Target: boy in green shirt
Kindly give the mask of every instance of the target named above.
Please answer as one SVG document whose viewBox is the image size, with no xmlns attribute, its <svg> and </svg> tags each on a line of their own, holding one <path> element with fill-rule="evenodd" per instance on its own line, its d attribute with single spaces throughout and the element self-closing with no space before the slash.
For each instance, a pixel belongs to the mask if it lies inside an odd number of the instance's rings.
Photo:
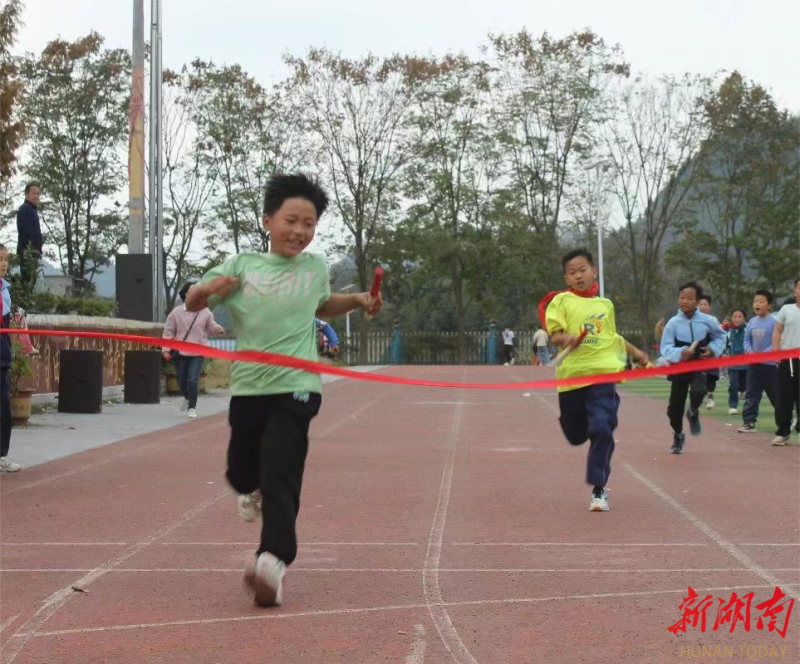
<svg viewBox="0 0 800 664">
<path fill-rule="evenodd" d="M 628 354 L 645 366 L 649 361 L 648 355 L 628 343 L 617 333 L 613 302 L 597 295 L 597 270 L 594 266 L 592 253 L 585 249 L 575 249 L 562 258 L 563 275 L 570 289 L 556 295 L 546 306 L 546 327 L 555 346 L 574 349 L 556 368 L 556 377 L 561 379 L 624 371 Z M 614 383 L 599 385 L 559 387 L 560 424 L 567 439 L 572 445 L 580 445 L 590 440 L 586 480 L 593 488 L 589 511 L 609 511 L 606 486 L 610 472 L 610 461 L 615 447 L 614 432 L 618 423 L 617 415 L 620 402 Z M 585 330 L 586 336 L 581 340 L 580 336 Z"/>
<path fill-rule="evenodd" d="M 314 361 L 318 360 L 313 321 L 315 317 L 334 317 L 361 307 L 374 316 L 382 306 L 381 296 L 372 301 L 369 293 L 330 294 L 328 268 L 323 257 L 302 251 L 313 241 L 318 220 L 328 205 L 328 196 L 316 182 L 301 174 L 271 176 L 265 192 L 263 226 L 270 237 L 270 254 L 240 254 L 208 272 L 199 284 L 192 287 L 186 297 L 186 308 L 195 312 L 224 301 L 231 312 L 237 336 L 236 350 L 272 352 Z M 250 522 L 262 516 L 261 545 L 245 571 L 245 581 L 252 589 L 258 606 L 276 606 L 282 603 L 282 580 L 286 568 L 297 556 L 296 522 L 311 419 L 318 413 L 321 403 L 321 375 L 285 367 L 235 362 L 231 372 L 230 437 L 227 479 L 238 495 L 240 517 Z"/>
</svg>

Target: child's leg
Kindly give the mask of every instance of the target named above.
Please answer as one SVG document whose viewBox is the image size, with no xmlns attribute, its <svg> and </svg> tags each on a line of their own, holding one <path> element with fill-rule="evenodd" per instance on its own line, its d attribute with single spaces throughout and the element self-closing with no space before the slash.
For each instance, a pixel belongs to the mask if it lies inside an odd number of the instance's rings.
<svg viewBox="0 0 800 664">
<path fill-rule="evenodd" d="M 747 377 L 747 384 L 745 396 L 745 405 L 743 411 L 743 422 L 746 424 L 751 424 L 757 421 L 759 410 L 759 406 L 763 391 L 758 369 L 758 365 L 753 365 L 748 368 Z"/>
<path fill-rule="evenodd" d="M 582 388 L 558 393 L 560 412 L 559 422 L 565 436 L 571 445 L 581 445 L 589 439 L 589 425 L 586 408 L 586 399 L 587 391 L 591 388 Z"/>
<path fill-rule="evenodd" d="M 772 406 L 777 410 L 778 406 L 778 367 L 774 365 L 762 365 L 758 367 L 762 385 Z"/>
<path fill-rule="evenodd" d="M 263 521 L 259 554 L 269 552 L 289 566 L 297 556 L 296 520 L 299 512 L 302 481 L 308 446 L 308 433 L 311 420 L 318 412 L 321 404 L 321 394 L 307 394 L 308 401 L 299 400 L 288 394 L 272 396 L 271 413 L 261 442 L 260 477 Z"/>
<path fill-rule="evenodd" d="M 739 380 L 740 371 L 732 368 L 729 372 L 728 404 L 730 409 L 736 409 L 738 406 L 738 398 L 740 378 Z"/>
<path fill-rule="evenodd" d="M 269 416 L 267 397 L 257 396 L 233 396 L 230 403 L 229 420 L 231 435 L 228 451 L 228 467 L 226 476 L 233 489 L 240 494 L 249 494 L 257 490 L 260 484 L 260 447 Z"/>
<path fill-rule="evenodd" d="M 618 423 L 617 417 L 620 401 L 614 384 L 590 386 L 587 390 L 585 410 L 588 418 L 588 430 L 591 444 L 588 456 L 587 471 L 587 483 L 593 486 L 605 487 L 609 478 L 611 466 L 610 462 L 615 446 L 613 433 Z"/>
<path fill-rule="evenodd" d="M 186 373 L 185 396 L 189 403 L 188 407 L 192 409 L 196 408 L 197 404 L 199 389 L 199 383 L 204 361 L 203 356 L 193 356 L 185 358 L 186 364 Z"/>
<path fill-rule="evenodd" d="M 687 394 L 689 390 L 689 381 L 673 381 L 671 384 L 670 398 L 667 410 L 667 414 L 674 433 L 679 434 L 683 433 L 683 418 Z"/>
<path fill-rule="evenodd" d="M 12 427 L 12 414 L 10 394 L 10 370 L 3 367 L 0 371 L 0 457 L 6 457 L 9 451 Z"/>
<path fill-rule="evenodd" d="M 775 418 L 777 427 L 776 436 L 790 436 L 792 420 L 798 393 L 799 380 L 797 360 L 782 360 L 778 368 L 778 404 L 775 413 Z"/>
<path fill-rule="evenodd" d="M 696 413 L 702 404 L 703 400 L 707 393 L 708 387 L 708 380 L 707 375 L 701 374 L 696 374 L 692 376 L 689 391 L 689 408 Z"/>
</svg>

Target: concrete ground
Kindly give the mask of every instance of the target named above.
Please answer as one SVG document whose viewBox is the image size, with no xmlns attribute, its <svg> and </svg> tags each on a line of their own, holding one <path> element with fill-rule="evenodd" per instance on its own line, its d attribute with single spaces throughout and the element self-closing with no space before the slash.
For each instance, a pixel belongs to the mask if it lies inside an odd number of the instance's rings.
<svg viewBox="0 0 800 664">
<path fill-rule="evenodd" d="M 26 427 L 14 427 L 8 458 L 26 468 L 69 456 L 73 454 L 150 433 L 165 430 L 188 421 L 186 413 L 179 412 L 180 397 L 162 397 L 160 404 L 127 404 L 114 401 L 104 402 L 102 413 L 93 415 L 60 413 L 54 408 L 34 415 Z M 198 404 L 198 418 L 215 415 L 227 411 L 230 397 L 227 391 L 217 391 L 209 395 L 201 395 Z M 341 380 L 337 376 L 323 376 L 323 384 Z M 353 367 L 358 371 L 374 371 L 382 367 Z"/>
</svg>

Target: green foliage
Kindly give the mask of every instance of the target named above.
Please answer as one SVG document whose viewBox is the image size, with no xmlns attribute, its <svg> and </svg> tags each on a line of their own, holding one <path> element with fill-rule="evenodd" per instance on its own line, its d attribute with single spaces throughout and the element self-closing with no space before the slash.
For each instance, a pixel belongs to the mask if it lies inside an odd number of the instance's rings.
<svg viewBox="0 0 800 664">
<path fill-rule="evenodd" d="M 21 17 L 23 6 L 21 0 L 7 0 L 0 9 L 0 185 L 5 183 L 13 176 L 16 157 L 16 151 L 21 143 L 24 127 L 16 112 L 16 106 L 22 93 L 22 83 L 19 79 L 16 63 L 10 52 L 10 47 L 14 44 L 17 33 L 21 24 Z"/>
<path fill-rule="evenodd" d="M 20 384 L 24 379 L 33 377 L 34 373 L 31 360 L 29 356 L 24 350 L 22 346 L 16 338 L 12 338 L 12 364 L 10 370 L 9 376 L 11 396 L 19 396 Z"/>
<path fill-rule="evenodd" d="M 30 134 L 29 153 L 25 166 L 26 176 L 40 183 L 43 198 L 51 202 L 42 212 L 47 224 L 47 242 L 58 247 L 58 257 L 66 274 L 88 281 L 127 240 L 127 227 L 118 209 L 102 207 L 105 201 L 119 193 L 124 181 L 123 147 L 128 133 L 128 113 L 130 82 L 130 60 L 128 51 L 103 49 L 103 37 L 94 32 L 71 43 L 57 38 L 49 43 L 39 56 L 29 56 L 21 63 L 21 71 L 28 88 L 21 109 Z"/>
</svg>

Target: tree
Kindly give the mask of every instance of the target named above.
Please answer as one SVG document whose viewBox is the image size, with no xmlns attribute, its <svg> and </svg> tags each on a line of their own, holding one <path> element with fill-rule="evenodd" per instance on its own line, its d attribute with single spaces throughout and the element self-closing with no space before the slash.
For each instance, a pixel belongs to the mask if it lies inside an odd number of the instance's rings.
<svg viewBox="0 0 800 664">
<path fill-rule="evenodd" d="M 332 189 L 334 207 L 349 233 L 361 291 L 368 290 L 371 279 L 374 241 L 378 232 L 392 220 L 398 207 L 399 173 L 409 154 L 398 146 L 404 120 L 411 100 L 412 79 L 408 75 L 405 60 L 396 56 L 383 60 L 370 54 L 359 60 L 349 60 L 323 49 L 310 49 L 305 58 L 286 57 L 286 61 L 293 71 L 293 87 L 301 108 L 305 110 L 304 123 L 318 140 L 325 158 L 325 176 Z M 362 361 L 365 361 L 368 325 L 360 325 Z"/>
<path fill-rule="evenodd" d="M 698 168 L 695 187 L 687 204 L 689 215 L 682 227 L 685 236 L 668 252 L 669 264 L 701 275 L 726 310 L 747 302 L 751 286 L 765 284 L 778 291 L 796 277 L 798 262 L 798 160 L 800 156 L 797 120 L 778 108 L 774 100 L 763 87 L 747 81 L 737 72 L 733 72 L 717 88 L 706 95 L 703 108 L 710 132 L 702 150 L 704 157 Z"/>
<path fill-rule="evenodd" d="M 609 163 L 610 189 L 624 217 L 624 225 L 610 234 L 624 255 L 631 274 L 637 311 L 638 327 L 643 333 L 653 327 L 652 309 L 656 300 L 661 277 L 662 248 L 666 236 L 686 213 L 685 202 L 696 180 L 702 158 L 699 150 L 706 133 L 706 126 L 699 100 L 707 87 L 707 80 L 688 76 L 678 79 L 668 75 L 652 83 L 641 77 L 620 87 L 618 112 L 606 124 L 603 135 L 604 151 Z"/>
<path fill-rule="evenodd" d="M 308 147 L 303 144 L 297 114 L 282 85 L 266 90 L 238 65 L 221 67 L 197 59 L 182 74 L 188 77 L 188 90 L 198 96 L 193 113 L 206 167 L 214 174 L 223 196 L 215 201 L 216 221 L 205 228 L 209 246 L 219 251 L 231 242 L 236 253 L 247 250 L 265 252 L 269 250 L 269 238 L 262 228 L 263 197 L 266 181 L 275 171 L 295 171 L 308 160 Z"/>
<path fill-rule="evenodd" d="M 412 202 L 404 225 L 425 238 L 419 245 L 419 257 L 433 274 L 448 286 L 454 303 L 460 363 L 466 360 L 465 329 L 469 273 L 475 271 L 476 262 L 491 255 L 480 252 L 480 239 L 488 233 L 488 213 L 500 170 L 500 159 L 488 129 L 489 70 L 485 63 L 474 62 L 465 56 L 448 55 L 441 60 L 417 59 L 409 60 L 409 69 L 416 80 L 414 102 L 408 113 L 408 148 L 412 157 L 405 172 L 404 195 Z"/>
<path fill-rule="evenodd" d="M 16 63 L 10 52 L 20 25 L 23 6 L 21 0 L 8 0 L 0 9 L 0 185 L 6 184 L 13 174 L 17 148 L 19 147 L 23 132 L 23 124 L 14 111 L 22 91 L 22 83 L 19 78 Z"/>
<path fill-rule="evenodd" d="M 168 70 L 163 73 L 165 82 L 163 137 L 165 210 L 164 215 L 165 236 L 164 247 L 166 269 L 163 278 L 168 308 L 173 308 L 179 290 L 187 278 L 201 275 L 199 268 L 191 258 L 195 239 L 208 212 L 209 199 L 213 196 L 217 170 L 206 168 L 202 149 L 198 142 L 197 129 L 193 121 L 196 111 L 197 93 L 189 88 L 189 81 L 185 69 L 180 75 Z"/>
<path fill-rule="evenodd" d="M 495 98 L 496 102 L 494 122 L 498 128 L 498 140 L 509 156 L 510 178 L 520 216 L 525 218 L 545 253 L 557 247 L 557 231 L 565 192 L 569 186 L 570 160 L 589 151 L 593 143 L 592 127 L 603 120 L 607 111 L 606 90 L 611 79 L 628 76 L 629 70 L 618 49 L 609 47 L 591 31 L 573 33 L 562 39 L 554 39 L 546 33 L 537 39 L 524 30 L 517 34 L 493 36 L 491 42 L 496 70 Z"/>
<path fill-rule="evenodd" d="M 22 105 L 23 118 L 30 132 L 29 156 L 25 164 L 27 175 L 40 183 L 43 195 L 50 203 L 43 215 L 49 242 L 57 247 L 58 257 L 65 272 L 78 280 L 80 285 L 90 284 L 94 276 L 127 240 L 126 222 L 117 209 L 105 207 L 105 201 L 119 193 L 126 170 L 122 158 L 128 127 L 130 55 L 122 49 L 103 49 L 103 38 L 94 32 L 72 43 L 58 39 L 49 43 L 38 57 L 29 56 L 22 62 L 21 71 L 28 85 L 28 93 Z"/>
</svg>

